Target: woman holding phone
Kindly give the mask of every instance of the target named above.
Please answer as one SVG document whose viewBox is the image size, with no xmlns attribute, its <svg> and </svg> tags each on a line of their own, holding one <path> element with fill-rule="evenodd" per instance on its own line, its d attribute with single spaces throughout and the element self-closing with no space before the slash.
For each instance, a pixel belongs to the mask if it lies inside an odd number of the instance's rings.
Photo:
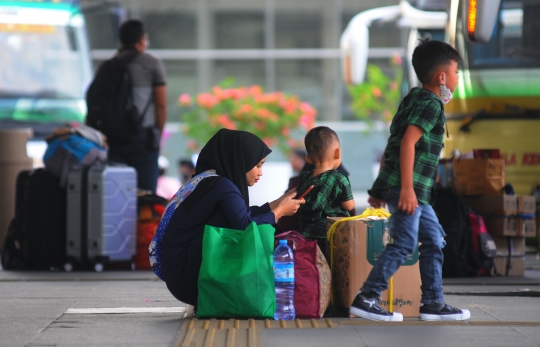
<svg viewBox="0 0 540 347">
<path fill-rule="evenodd" d="M 248 186 L 252 186 L 258 182 L 263 173 L 262 168 L 267 156 L 272 152 L 262 140 L 250 132 L 221 129 L 211 138 L 201 151 L 198 158 L 195 175 L 173 198 L 169 204 L 160 224 L 164 231 L 162 242 L 159 246 L 161 254 L 161 274 L 170 292 L 180 301 L 195 306 L 197 305 L 198 291 L 197 287 L 199 270 L 202 262 L 202 245 L 204 226 L 209 225 L 217 227 L 243 230 L 252 222 L 259 224 L 274 224 L 280 217 L 294 214 L 305 200 L 295 199 L 296 191 L 290 190 L 278 199 L 260 206 L 249 206 Z"/>
</svg>

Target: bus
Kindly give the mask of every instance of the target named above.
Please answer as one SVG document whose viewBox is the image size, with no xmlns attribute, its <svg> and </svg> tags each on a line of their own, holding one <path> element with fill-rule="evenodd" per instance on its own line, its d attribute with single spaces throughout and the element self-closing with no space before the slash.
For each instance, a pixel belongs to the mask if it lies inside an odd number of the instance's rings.
<svg viewBox="0 0 540 347">
<path fill-rule="evenodd" d="M 0 0 L 0 76 L 0 128 L 13 128 L 28 127 L 33 129 L 34 139 L 39 139 L 49 134 L 59 125 L 84 122 L 86 114 L 85 92 L 93 73 L 84 17 L 78 0 L 22 0 L 16 1 Z"/>
<path fill-rule="evenodd" d="M 419 84 L 412 68 L 411 57 L 419 39 L 427 36 L 448 42 L 459 51 L 463 59 L 459 67 L 459 83 L 449 104 L 445 105 L 445 110 L 450 138 L 446 139 L 442 156 L 449 157 L 457 150 L 462 154 L 477 148 L 491 149 L 498 148 L 505 159 L 506 182 L 512 184 L 516 194 L 529 195 L 540 183 L 540 34 L 540 0 L 456 0 L 446 1 L 436 0 L 408 1 L 402 0 L 399 5 L 369 10 L 356 15 L 348 25 L 341 38 L 342 63 L 344 79 L 347 83 L 362 84 L 367 58 L 369 25 L 375 21 L 394 21 L 407 31 L 407 38 L 403 44 L 405 51 L 404 91 Z"/>
</svg>

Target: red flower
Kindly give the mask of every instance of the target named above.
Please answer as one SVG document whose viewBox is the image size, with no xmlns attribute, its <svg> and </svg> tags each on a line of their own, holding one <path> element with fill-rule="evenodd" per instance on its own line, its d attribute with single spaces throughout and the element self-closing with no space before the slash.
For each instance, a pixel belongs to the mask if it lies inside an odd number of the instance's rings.
<svg viewBox="0 0 540 347">
<path fill-rule="evenodd" d="M 185 106 L 190 106 L 191 104 L 191 96 L 188 94 L 181 94 L 178 100 L 180 105 Z"/>
</svg>

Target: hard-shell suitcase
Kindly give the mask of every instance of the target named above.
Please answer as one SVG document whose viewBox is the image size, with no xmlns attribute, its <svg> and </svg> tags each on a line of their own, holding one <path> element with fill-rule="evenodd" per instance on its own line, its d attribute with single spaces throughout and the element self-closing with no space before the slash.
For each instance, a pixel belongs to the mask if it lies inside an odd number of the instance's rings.
<svg viewBox="0 0 540 347">
<path fill-rule="evenodd" d="M 15 215 L 10 224 L 8 232 L 1 254 L 2 265 L 4 269 L 44 269 L 59 268 L 64 264 L 66 255 L 65 245 L 66 241 L 66 191 L 60 188 L 59 180 L 44 169 L 20 171 L 16 180 Z"/>
<path fill-rule="evenodd" d="M 68 174 L 67 189 L 67 239 L 66 250 L 68 259 L 64 267 L 66 271 L 71 271 L 75 264 L 92 264 L 97 272 L 102 271 L 107 262 L 128 262 L 132 265 L 136 250 L 137 194 L 137 176 L 134 168 L 125 166 L 112 166 L 99 164 L 94 166 L 73 168 Z"/>
</svg>

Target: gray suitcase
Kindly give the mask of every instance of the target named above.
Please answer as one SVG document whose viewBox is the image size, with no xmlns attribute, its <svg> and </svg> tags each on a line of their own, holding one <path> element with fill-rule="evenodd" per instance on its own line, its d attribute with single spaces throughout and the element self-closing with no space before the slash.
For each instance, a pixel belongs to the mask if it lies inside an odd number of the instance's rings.
<svg viewBox="0 0 540 347">
<path fill-rule="evenodd" d="M 67 261 L 64 267 L 66 271 L 71 271 L 75 264 L 89 264 L 94 265 L 94 269 L 99 272 L 103 270 L 105 264 L 109 262 L 128 262 L 131 266 L 136 252 L 137 193 L 137 178 L 135 169 L 127 166 L 116 166 L 97 165 L 89 167 L 72 168 L 68 174 L 67 187 Z"/>
</svg>

